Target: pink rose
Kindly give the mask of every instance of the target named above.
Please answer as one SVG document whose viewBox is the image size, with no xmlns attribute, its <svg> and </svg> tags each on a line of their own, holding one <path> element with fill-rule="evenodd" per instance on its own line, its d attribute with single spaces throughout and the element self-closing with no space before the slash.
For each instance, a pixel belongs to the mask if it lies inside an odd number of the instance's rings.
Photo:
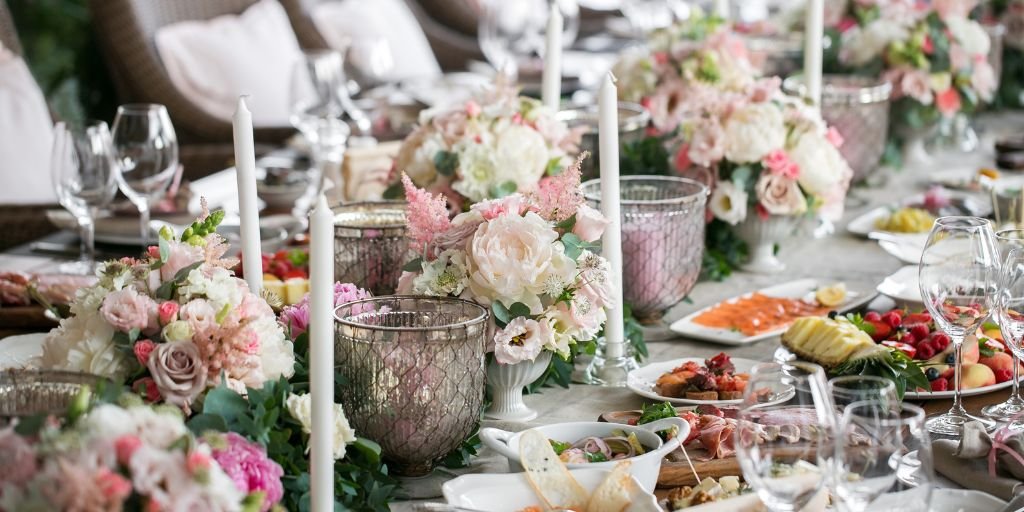
<svg viewBox="0 0 1024 512">
<path fill-rule="evenodd" d="M 585 204 L 579 206 L 576 213 L 576 220 L 572 232 L 582 240 L 586 242 L 593 242 L 599 240 L 602 236 L 606 227 L 609 225 L 610 221 L 599 211 Z"/>
<path fill-rule="evenodd" d="M 717 118 L 712 117 L 698 124 L 695 129 L 690 141 L 688 156 L 692 162 L 703 167 L 709 167 L 715 165 L 723 158 L 725 149 L 725 133 Z"/>
<path fill-rule="evenodd" d="M 947 117 L 951 117 L 957 113 L 961 107 L 961 102 L 959 94 L 954 87 L 951 87 L 936 96 L 936 107 L 943 116 Z"/>
<path fill-rule="evenodd" d="M 123 502 L 132 492 L 132 485 L 130 481 L 119 474 L 113 472 L 109 469 L 104 467 L 99 469 L 96 476 L 96 483 L 101 492 L 106 499 L 112 502 L 119 503 Z"/>
<path fill-rule="evenodd" d="M 150 318 L 150 312 L 156 310 L 156 304 L 150 297 L 137 293 L 134 288 L 126 288 L 121 290 L 110 293 L 103 301 L 100 311 L 106 321 L 116 329 L 125 332 L 135 329 L 144 330 L 149 326 Z"/>
<path fill-rule="evenodd" d="M 185 243 L 172 241 L 168 243 L 169 247 L 169 253 L 167 261 L 160 268 L 160 278 L 164 281 L 172 280 L 180 270 L 193 264 L 198 262 L 205 261 L 205 255 L 202 247 L 192 245 Z"/>
<path fill-rule="evenodd" d="M 898 87 L 899 95 L 910 97 L 923 105 L 931 105 L 933 101 L 933 95 L 930 84 L 930 79 L 927 72 L 919 70 L 908 70 L 899 78 Z"/>
<path fill-rule="evenodd" d="M 971 85 L 984 101 L 990 101 L 998 85 L 994 70 L 985 58 L 982 57 L 977 59 L 972 70 Z"/>
<path fill-rule="evenodd" d="M 171 301 L 166 301 L 158 305 L 158 317 L 161 325 L 165 325 L 170 322 L 176 320 L 176 316 L 179 310 L 179 306 L 178 303 Z"/>
<path fill-rule="evenodd" d="M 505 328 L 498 331 L 495 335 L 495 348 L 494 352 L 495 358 L 500 364 L 514 364 L 525 361 L 533 361 L 541 352 L 546 340 L 552 336 L 550 326 L 545 322 L 540 322 L 524 317 L 518 317 L 509 322 Z"/>
<path fill-rule="evenodd" d="M 150 402 L 156 402 L 160 400 L 161 396 L 158 388 L 153 378 L 149 377 L 144 377 L 135 381 L 132 386 L 133 392 L 142 395 L 144 399 Z"/>
<path fill-rule="evenodd" d="M 482 110 L 479 104 L 472 100 L 466 102 L 465 106 L 465 110 L 466 114 L 470 117 L 476 117 L 481 114 Z"/>
<path fill-rule="evenodd" d="M 197 475 L 197 476 L 205 473 L 211 467 L 213 460 L 211 456 L 201 451 L 191 451 L 186 458 L 186 467 L 190 474 Z"/>
<path fill-rule="evenodd" d="M 183 408 L 187 408 L 199 393 L 205 389 L 208 372 L 202 360 L 199 349 L 191 342 L 183 341 L 159 344 L 151 354 L 147 366 L 154 381 L 165 401 Z"/>
<path fill-rule="evenodd" d="M 136 342 L 133 346 L 133 351 L 139 363 L 144 366 L 147 364 L 150 355 L 156 346 L 155 343 L 148 339 L 144 339 Z"/>
<path fill-rule="evenodd" d="M 769 170 L 770 173 L 778 176 L 782 176 L 794 180 L 799 178 L 800 172 L 799 165 L 792 161 L 787 153 L 781 149 L 777 149 L 768 153 L 762 161 L 762 165 Z"/>
<path fill-rule="evenodd" d="M 138 436 L 126 434 L 116 438 L 114 445 L 118 463 L 122 465 L 127 465 L 137 449 L 142 446 L 142 442 Z"/>
<path fill-rule="evenodd" d="M 797 182 L 791 178 L 770 173 L 762 173 L 755 186 L 756 195 L 760 205 L 770 214 L 781 215 L 796 215 L 806 211 L 807 204 Z"/>
<path fill-rule="evenodd" d="M 825 137 L 831 144 L 837 148 L 841 148 L 845 141 L 842 135 L 834 126 L 830 126 L 826 132 Z"/>
</svg>

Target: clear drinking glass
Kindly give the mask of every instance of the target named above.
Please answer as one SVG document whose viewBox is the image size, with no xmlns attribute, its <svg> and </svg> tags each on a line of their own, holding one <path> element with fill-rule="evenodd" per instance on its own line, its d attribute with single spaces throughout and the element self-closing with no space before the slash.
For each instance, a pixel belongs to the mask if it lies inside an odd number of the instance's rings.
<svg viewBox="0 0 1024 512">
<path fill-rule="evenodd" d="M 874 376 L 849 375 L 832 378 L 828 382 L 829 392 L 840 411 L 855 402 L 866 401 L 876 402 L 885 408 L 899 407 L 900 401 L 894 384 L 892 380 Z"/>
<path fill-rule="evenodd" d="M 94 223 L 98 209 L 107 205 L 116 193 L 119 171 L 111 140 L 111 135 L 105 122 L 92 122 L 79 129 L 71 129 L 62 121 L 55 124 L 51 160 L 51 172 L 58 199 L 62 206 L 75 216 L 80 229 L 82 252 L 80 261 L 61 265 L 60 270 L 64 273 L 84 275 L 92 274 L 95 267 Z"/>
<path fill-rule="evenodd" d="M 112 130 L 113 144 L 120 167 L 118 182 L 120 189 L 139 210 L 141 240 L 144 245 L 148 245 L 151 239 L 150 218 L 151 207 L 165 194 L 177 171 L 179 159 L 179 149 L 175 131 L 165 107 L 159 104 L 129 104 L 118 107 Z"/>
<path fill-rule="evenodd" d="M 620 8 L 623 14 L 629 22 L 636 35 L 641 37 L 655 30 L 668 27 L 674 22 L 678 14 L 684 14 L 689 15 L 688 5 L 678 0 L 623 0 Z"/>
<path fill-rule="evenodd" d="M 768 509 L 778 512 L 789 512 L 800 510 L 813 501 L 826 500 L 824 489 L 834 451 L 833 445 L 836 426 L 835 406 L 828 392 L 824 370 L 818 365 L 802 362 L 788 363 L 760 363 L 752 369 L 737 418 L 735 437 L 736 452 L 744 477 Z M 795 443 L 778 434 L 778 425 L 798 425 L 801 431 L 801 438 Z"/>
<path fill-rule="evenodd" d="M 988 419 L 971 416 L 964 410 L 961 400 L 962 348 L 965 336 L 974 333 L 990 314 L 997 291 L 999 272 L 999 257 L 994 234 L 989 221 L 978 217 L 948 216 L 936 220 L 929 235 L 919 266 L 920 291 L 924 304 L 936 325 L 948 335 L 954 345 L 955 361 L 955 388 L 953 404 L 949 412 L 928 418 L 926 425 L 930 433 L 957 437 L 966 421 L 978 421 L 990 429 L 996 424 Z"/>
<path fill-rule="evenodd" d="M 542 66 L 542 59 L 545 49 L 545 34 L 551 3 L 557 3 L 564 20 L 562 42 L 564 47 L 570 46 L 575 40 L 579 27 L 579 7 L 576 0 L 483 0 L 478 25 L 478 39 L 482 50 L 489 63 L 497 70 L 515 79 L 522 73 L 536 75 L 540 73 Z"/>
<path fill-rule="evenodd" d="M 1004 403 L 982 409 L 985 414 L 1003 421 L 1015 420 L 1011 427 L 1020 428 L 1024 423 L 1018 417 L 1024 410 L 1017 383 L 1020 360 L 1024 358 L 1024 230 L 1003 230 L 996 235 L 1004 256 L 999 282 L 999 292 L 994 306 L 1005 344 L 1014 357 L 1014 388 L 1009 399 Z"/>
<path fill-rule="evenodd" d="M 834 493 L 840 505 L 840 510 L 859 512 L 870 510 L 874 512 L 928 512 L 933 485 L 931 445 L 925 425 L 925 414 L 921 408 L 908 404 L 893 408 L 874 401 L 858 401 L 847 405 L 840 423 L 834 462 Z"/>
</svg>

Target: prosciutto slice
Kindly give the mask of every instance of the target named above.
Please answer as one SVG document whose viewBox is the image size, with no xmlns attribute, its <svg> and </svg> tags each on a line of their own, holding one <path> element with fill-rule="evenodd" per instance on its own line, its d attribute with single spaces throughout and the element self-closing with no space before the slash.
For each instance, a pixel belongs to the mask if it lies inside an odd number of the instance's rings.
<svg viewBox="0 0 1024 512">
<path fill-rule="evenodd" d="M 707 452 L 707 456 L 699 460 L 708 460 L 732 456 L 735 452 L 735 446 L 733 436 L 736 426 L 735 420 L 731 420 L 716 416 L 705 415 L 700 417 L 699 427 L 700 431 L 699 438 L 701 443 Z"/>
</svg>

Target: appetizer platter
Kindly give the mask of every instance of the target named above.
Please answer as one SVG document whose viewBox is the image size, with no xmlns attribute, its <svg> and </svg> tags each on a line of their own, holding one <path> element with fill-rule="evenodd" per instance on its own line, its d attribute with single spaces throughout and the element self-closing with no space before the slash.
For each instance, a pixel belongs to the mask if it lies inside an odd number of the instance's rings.
<svg viewBox="0 0 1024 512">
<path fill-rule="evenodd" d="M 684 358 L 650 364 L 630 372 L 627 378 L 627 387 L 635 393 L 649 399 L 684 405 L 727 405 L 740 403 L 748 378 L 747 372 L 759 362 L 746 359 L 733 359 L 723 352 L 710 359 Z"/>
<path fill-rule="evenodd" d="M 672 331 L 685 337 L 728 345 L 746 345 L 777 336 L 786 330 L 795 319 L 804 316 L 826 313 L 831 310 L 850 311 L 862 306 L 876 296 L 874 285 L 860 282 L 839 283 L 811 278 L 805 278 L 747 293 L 698 310 L 673 323 L 670 327 Z"/>
<path fill-rule="evenodd" d="M 989 216 L 992 212 L 992 205 L 987 199 L 976 194 L 957 191 L 951 191 L 941 187 L 934 187 L 926 192 L 912 195 L 895 205 L 878 207 L 855 218 L 848 223 L 847 230 L 851 233 L 866 238 L 871 232 L 881 232 L 896 235 L 926 233 L 930 230 L 935 218 L 947 215 Z"/>
</svg>

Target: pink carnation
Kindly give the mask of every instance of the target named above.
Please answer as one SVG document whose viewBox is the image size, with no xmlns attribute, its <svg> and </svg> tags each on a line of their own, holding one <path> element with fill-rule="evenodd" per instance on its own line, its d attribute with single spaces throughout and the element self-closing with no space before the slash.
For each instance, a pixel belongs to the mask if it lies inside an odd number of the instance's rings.
<svg viewBox="0 0 1024 512">
<path fill-rule="evenodd" d="M 233 481 L 240 491 L 247 494 L 258 492 L 264 492 L 264 499 L 261 510 L 265 512 L 282 499 L 283 495 L 283 487 L 281 481 L 284 472 L 281 466 L 268 457 L 264 448 L 258 444 L 250 442 L 241 436 L 233 432 L 225 434 L 226 448 L 213 450 L 213 458 Z"/>
<path fill-rule="evenodd" d="M 959 94 L 954 87 L 950 87 L 950 88 L 936 96 L 935 100 L 937 108 L 941 114 L 947 117 L 951 117 L 959 111 L 961 107 L 961 100 Z"/>
<path fill-rule="evenodd" d="M 407 216 L 408 234 L 414 245 L 414 249 L 421 250 L 429 246 L 434 237 L 442 233 L 448 229 L 450 222 L 444 196 L 440 195 L 435 196 L 415 186 L 407 175 L 403 174 L 402 180 L 408 204 Z"/>
<path fill-rule="evenodd" d="M 148 339 L 144 339 L 136 342 L 133 346 L 133 351 L 139 363 L 144 366 L 146 365 L 152 352 L 156 347 L 155 343 Z"/>
<path fill-rule="evenodd" d="M 136 451 L 142 446 L 142 442 L 138 436 L 127 434 L 117 438 L 114 443 L 115 450 L 118 463 L 126 466 Z"/>
<path fill-rule="evenodd" d="M 125 332 L 135 329 L 144 330 L 148 327 L 151 311 L 156 312 L 156 303 L 149 297 L 139 293 L 132 288 L 126 288 L 108 294 L 103 301 L 100 311 L 106 321 L 116 329 Z"/>
</svg>

